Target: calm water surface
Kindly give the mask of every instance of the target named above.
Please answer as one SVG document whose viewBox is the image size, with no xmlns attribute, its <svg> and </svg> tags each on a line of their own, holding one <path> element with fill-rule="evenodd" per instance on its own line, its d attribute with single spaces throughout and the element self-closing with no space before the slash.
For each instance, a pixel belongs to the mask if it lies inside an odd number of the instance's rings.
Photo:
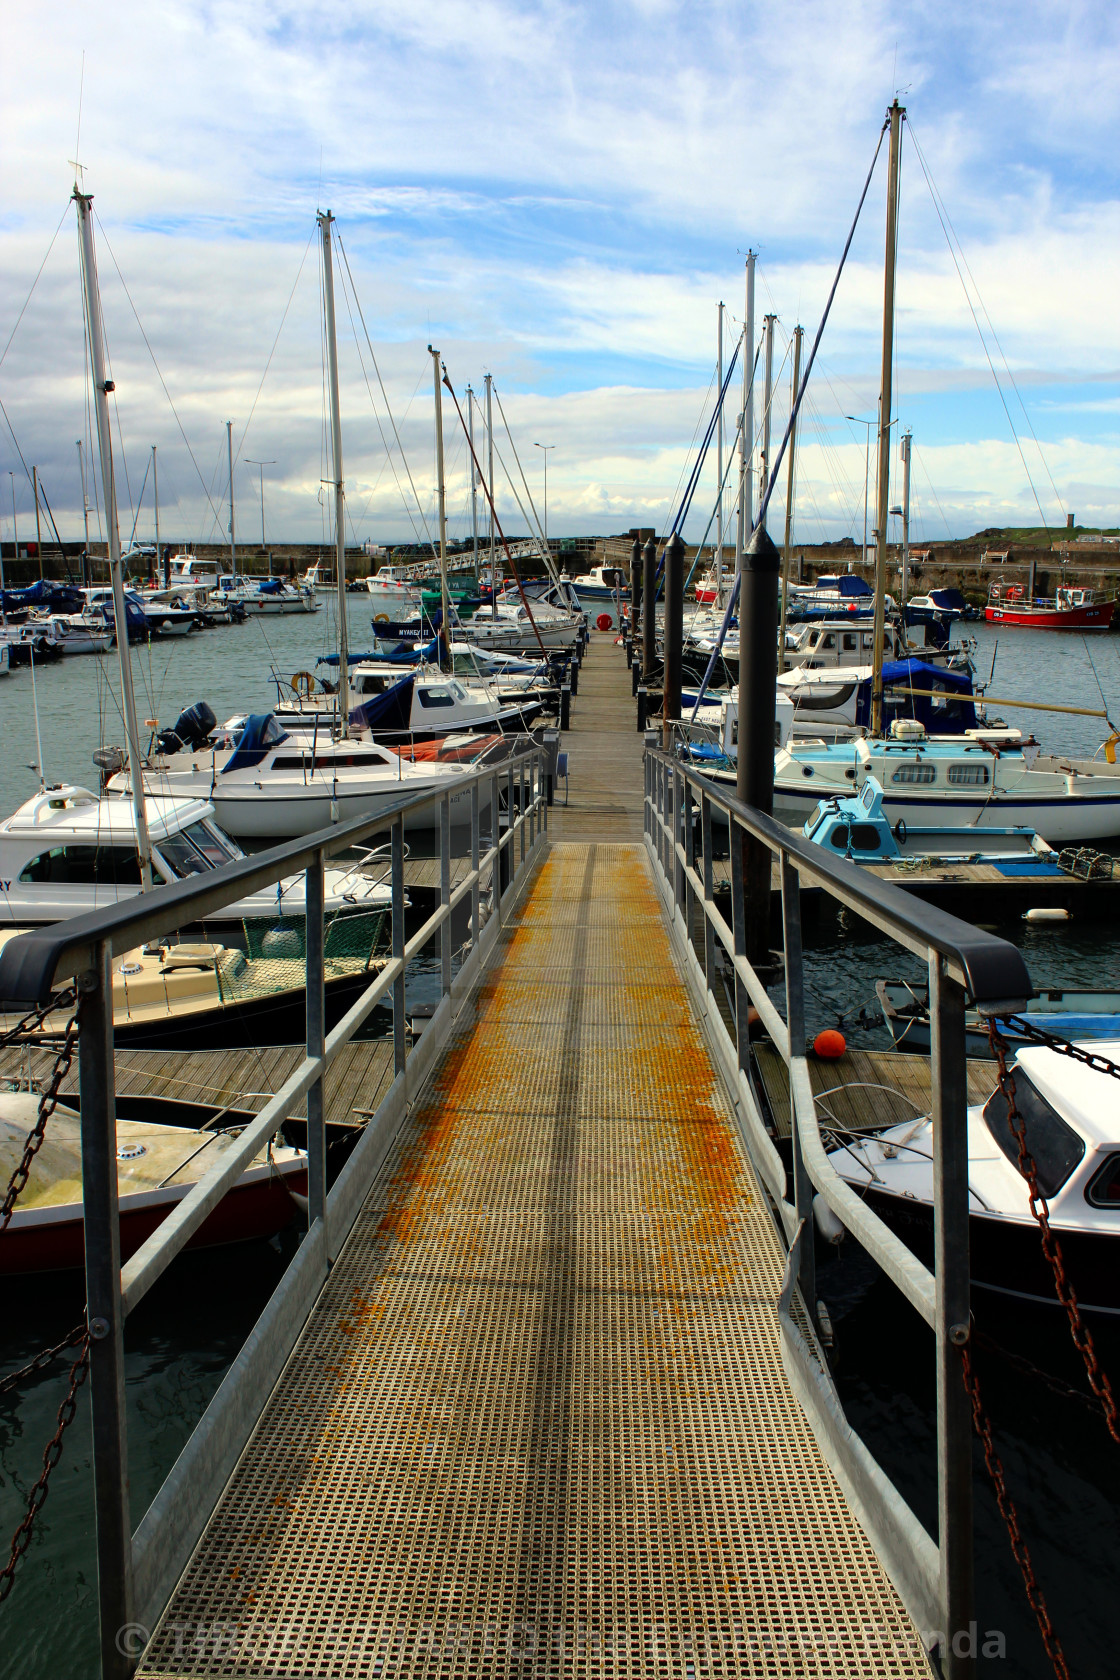
<svg viewBox="0 0 1120 1680">
<path fill-rule="evenodd" d="M 1088 1408 L 1032 1375 L 1023 1360 L 1083 1391 L 1085 1384 L 1057 1316 L 981 1306 L 981 1325 L 1001 1350 L 980 1353 L 979 1368 L 1008 1479 L 1052 1614 L 1075 1675 L 1101 1675 L 1116 1671 L 1111 1599 L 1119 1563 L 1120 1453 Z M 127 1350 L 131 1499 L 138 1522 L 283 1270 L 295 1239 L 180 1258 L 127 1323 Z M 838 1376 L 849 1416 L 932 1532 L 935 1527 L 933 1363 L 929 1334 L 866 1260 L 844 1252 L 821 1273 L 837 1326 Z M 1 1680 L 83 1679 L 96 1673 L 96 1615 L 88 1410 L 82 1405 L 13 1595 L 0 1610 Z M 276 692 L 269 673 L 307 669 L 334 644 L 333 614 L 228 627 L 135 654 L 140 712 L 170 726 L 183 705 L 206 698 L 220 719 L 235 711 L 267 709 Z M 72 659 L 36 674 L 42 753 L 48 781 L 96 782 L 90 755 L 99 744 L 122 741 L 114 659 Z M 999 639 L 993 694 L 1099 709 L 1098 678 L 1112 715 L 1120 714 L 1120 638 L 1095 638 L 1088 653 L 1082 639 L 1006 631 Z M 861 1006 L 873 1012 L 876 977 L 920 974 L 914 960 L 844 918 L 806 941 L 807 1008 L 811 1033 L 844 1017 L 852 1044 L 887 1047 L 886 1031 L 852 1024 Z M 1001 1629 L 1008 1654 L 984 1672 L 1041 1679 L 1049 1672 L 997 1509 L 978 1463 L 977 1547 L 981 1629 Z M 63 1395 L 63 1374 L 57 1369 L 0 1401 L 0 1551 L 4 1557 Z M 1120 988 L 1120 947 L 1111 929 L 1086 926 L 1034 927 L 1018 922 L 997 930 L 1021 945 L 1036 983 Z M 79 1279 L 36 1279 L 2 1287 L 0 1374 L 13 1370 L 79 1320 L 84 1296 Z M 38 761 L 30 673 L 21 670 L 0 685 L 0 813 L 7 813 L 36 790 Z M 1004 715 L 1050 747 L 1089 756 L 1107 731 L 1101 720 L 1008 709 Z M 369 645 L 369 605 L 355 596 L 348 603 L 352 648 Z M 1105 1367 L 1120 1379 L 1120 1336 L 1106 1330 L 1099 1337 Z M 976 626 L 978 671 L 987 679 L 996 637 Z M 417 974 L 409 1002 L 424 1002 L 439 986 L 431 971 Z"/>
</svg>

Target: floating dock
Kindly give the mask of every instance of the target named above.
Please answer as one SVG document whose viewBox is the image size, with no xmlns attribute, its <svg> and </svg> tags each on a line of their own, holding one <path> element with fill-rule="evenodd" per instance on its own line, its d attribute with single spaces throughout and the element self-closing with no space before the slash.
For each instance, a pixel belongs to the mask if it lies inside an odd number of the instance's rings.
<svg viewBox="0 0 1120 1680">
<path fill-rule="evenodd" d="M 641 835 L 641 758 L 623 661 L 605 637 L 592 644 L 581 683 L 595 730 L 571 729 L 572 802 L 550 814 L 551 848 L 515 909 L 366 1200 L 210 1522 L 139 1664 L 142 1676 L 682 1676 L 929 1676 L 921 1640 L 825 1461 L 785 1375 L 778 1327 L 784 1256 L 678 974 Z M 625 722 L 600 728 L 608 701 Z"/>
</svg>

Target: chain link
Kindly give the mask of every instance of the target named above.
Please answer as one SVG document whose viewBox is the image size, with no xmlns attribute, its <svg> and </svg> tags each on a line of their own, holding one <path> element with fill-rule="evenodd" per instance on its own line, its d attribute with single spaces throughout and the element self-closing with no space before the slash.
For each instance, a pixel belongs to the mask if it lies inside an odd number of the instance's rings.
<svg viewBox="0 0 1120 1680">
<path fill-rule="evenodd" d="M 71 1367 L 68 1392 L 58 1412 L 56 1430 L 43 1452 L 43 1468 L 28 1497 L 26 1512 L 11 1541 L 9 1561 L 0 1574 L 0 1602 L 7 1598 L 13 1587 L 16 1567 L 30 1545 L 35 1520 L 48 1495 L 50 1475 L 62 1456 L 64 1433 L 76 1416 L 78 1391 L 86 1379 L 89 1370 L 90 1340 L 88 1331 L 83 1327 L 79 1354 Z"/>
<path fill-rule="evenodd" d="M 7 1229 L 19 1197 L 28 1182 L 34 1158 L 43 1142 L 47 1124 L 56 1107 L 61 1083 L 69 1072 L 74 1058 L 78 1028 L 77 1009 L 68 1019 L 62 1044 L 57 1053 L 49 1081 L 40 1098 L 37 1120 L 26 1141 L 21 1159 L 11 1176 L 0 1209 L 0 1236 Z M 78 991 L 74 986 L 34 1014 L 41 1020 L 49 1013 L 59 1008 L 70 1009 L 77 1003 Z M 2 1042 L 11 1041 L 8 1034 Z"/>
<path fill-rule="evenodd" d="M 0 1380 L 0 1396 L 14 1391 L 28 1379 L 49 1367 L 60 1355 L 83 1340 L 87 1332 L 84 1320 L 60 1342 L 39 1352 L 28 1364 Z"/>
<path fill-rule="evenodd" d="M 1029 1550 L 1020 1530 L 1016 1509 L 1007 1490 L 1003 1467 L 994 1446 L 990 1422 L 983 1409 L 978 1382 L 972 1367 L 968 1346 L 961 1348 L 963 1381 L 970 1400 L 974 1425 L 982 1444 L 985 1463 L 995 1491 L 999 1509 L 1006 1525 L 1013 1554 L 1020 1568 L 1028 1600 L 1034 1612 L 1044 1646 L 1059 1680 L 1071 1680 L 1070 1673 L 1060 1642 L 1051 1622 L 1044 1596 L 1035 1576 Z"/>
<path fill-rule="evenodd" d="M 1100 1367 L 1091 1333 L 1082 1318 L 1074 1289 L 1066 1275 L 1060 1242 L 1050 1225 L 1048 1203 L 1038 1184 L 1036 1164 L 1027 1146 L 1025 1122 L 1017 1107 L 1014 1078 L 1008 1069 L 1006 1057 L 1009 1046 L 1000 1033 L 993 1018 L 989 1020 L 989 1043 L 998 1068 L 999 1087 L 1008 1105 L 1008 1122 L 1018 1147 L 1018 1168 L 1028 1185 L 1030 1211 L 1038 1224 L 1043 1251 L 1053 1271 L 1056 1293 L 1068 1316 L 1073 1342 L 1083 1360 L 1090 1384 L 1102 1409 L 1107 1428 L 1114 1439 L 1120 1444 L 1120 1418 L 1109 1380 Z"/>
</svg>

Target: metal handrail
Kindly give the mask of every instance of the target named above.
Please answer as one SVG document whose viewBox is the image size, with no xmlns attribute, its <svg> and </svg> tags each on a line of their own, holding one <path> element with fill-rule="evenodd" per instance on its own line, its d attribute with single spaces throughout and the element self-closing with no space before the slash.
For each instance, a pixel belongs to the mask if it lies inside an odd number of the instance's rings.
<svg viewBox="0 0 1120 1680">
<path fill-rule="evenodd" d="M 16 937 L 0 952 L 0 998 L 45 1002 L 62 982 L 77 975 L 83 1209 L 93 1431 L 101 1659 L 103 1680 L 125 1680 L 175 1584 L 388 1151 L 389 1145 L 450 1029 L 455 997 L 462 998 L 501 928 L 506 898 L 523 881 L 546 835 L 553 774 L 548 746 L 534 743 L 495 764 L 461 770 L 447 790 L 402 796 L 373 817 L 356 818 L 114 906 Z M 117 1180 L 111 955 L 198 921 L 301 868 L 305 873 L 306 1055 L 284 1084 L 122 1268 Z M 125 1420 L 123 1320 L 191 1239 L 303 1096 L 307 1097 L 308 1231 L 245 1344 L 136 1531 L 132 1533 Z M 393 953 L 332 1031 L 325 1032 L 324 873 L 326 859 L 384 830 L 389 830 Z M 333 1188 L 327 1189 L 323 1080 L 332 1060 L 383 998 L 393 996 L 393 1079 Z M 404 825 L 407 814 L 431 808 L 439 829 L 439 904 L 410 938 L 405 937 Z M 405 1036 L 405 980 L 409 963 L 439 936 L 441 1005 L 410 1053 Z M 470 790 L 470 871 L 451 887 L 451 797 Z M 470 929 L 457 975 L 453 974 L 452 915 L 469 900 Z M 484 787 L 490 802 L 489 846 L 482 851 L 480 815 Z M 480 890 L 489 873 L 491 916 L 483 925 Z M 501 796 L 505 797 L 506 831 L 499 830 Z"/>
<path fill-rule="evenodd" d="M 765 1188 L 788 1247 L 787 1276 L 780 1307 L 784 1357 L 791 1384 L 804 1405 L 822 1449 L 873 1538 L 886 1567 L 929 1645 L 940 1647 L 943 1671 L 954 1678 L 971 1672 L 952 1635 L 968 1625 L 975 1610 L 972 1574 L 971 1419 L 959 1355 L 970 1336 L 969 1220 L 965 1001 L 991 1014 L 1003 1013 L 1034 993 L 1029 972 L 1018 948 L 915 899 L 902 889 L 830 854 L 739 800 L 692 766 L 661 749 L 652 733 L 645 740 L 645 835 L 670 924 L 713 1050 L 728 1082 L 746 1149 Z M 834 1169 L 822 1139 L 806 1056 L 800 910 L 802 884 L 820 889 L 927 962 L 930 982 L 933 1088 L 934 1270 L 925 1266 Z M 813 1192 L 819 1195 L 935 1331 L 937 1352 L 938 1546 L 846 1422 L 824 1360 L 790 1307 L 795 1280 L 810 1323 L 816 1319 Z M 779 862 L 786 1006 L 784 1020 L 746 952 L 745 836 L 763 844 Z M 789 1071 L 791 1173 L 763 1122 L 751 1076 L 748 998 Z M 727 824 L 731 873 L 732 925 L 714 904 L 713 818 Z M 716 943 L 730 959 L 734 985 L 733 1026 L 725 1026 L 714 991 Z M 694 908 L 702 912 L 702 935 L 694 926 Z"/>
</svg>

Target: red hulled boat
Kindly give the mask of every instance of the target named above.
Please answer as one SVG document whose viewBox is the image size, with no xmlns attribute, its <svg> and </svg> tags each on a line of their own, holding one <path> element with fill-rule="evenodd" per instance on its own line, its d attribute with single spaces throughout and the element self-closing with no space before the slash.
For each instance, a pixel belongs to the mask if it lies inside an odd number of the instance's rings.
<svg viewBox="0 0 1120 1680">
<path fill-rule="evenodd" d="M 1093 590 L 1069 587 L 1059 588 L 1053 598 L 1031 598 L 1020 584 L 992 583 L 985 612 L 986 620 L 1003 625 L 1058 630 L 1091 630 L 1106 631 L 1110 628 L 1117 598 L 1097 598 Z"/>
</svg>

